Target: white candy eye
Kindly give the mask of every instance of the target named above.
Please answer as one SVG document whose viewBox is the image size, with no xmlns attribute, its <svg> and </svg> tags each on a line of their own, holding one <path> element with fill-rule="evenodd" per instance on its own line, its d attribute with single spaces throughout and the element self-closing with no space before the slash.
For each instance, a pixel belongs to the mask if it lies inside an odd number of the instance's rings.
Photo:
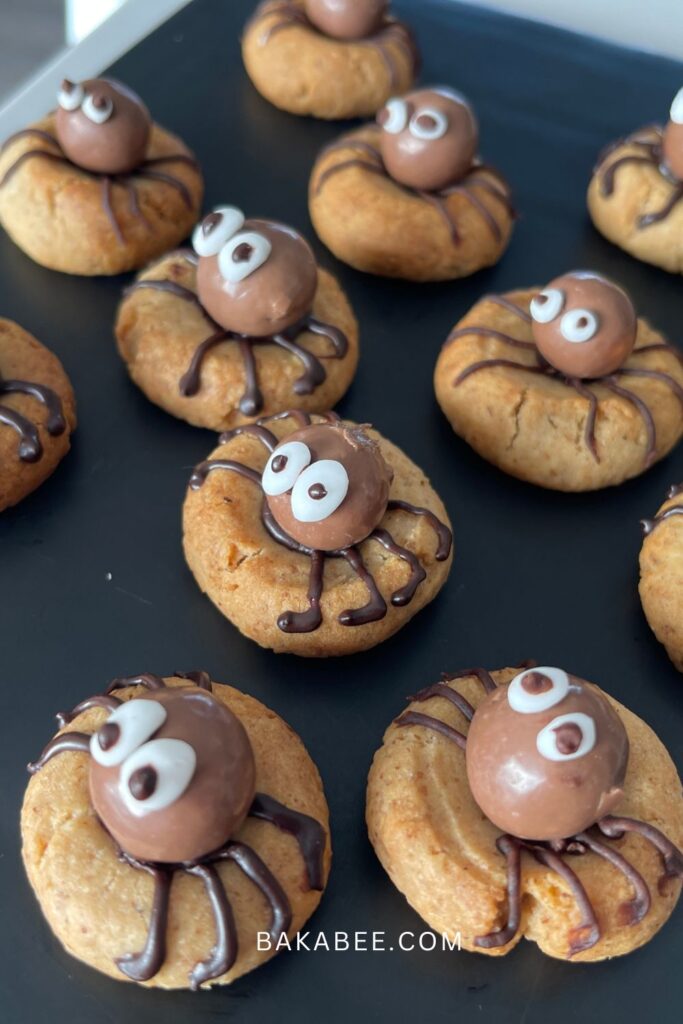
<svg viewBox="0 0 683 1024">
<path fill-rule="evenodd" d="M 406 128 L 408 121 L 408 107 L 404 100 L 397 98 L 393 98 L 387 102 L 382 113 L 381 126 L 383 130 L 390 134 L 399 134 Z"/>
<path fill-rule="evenodd" d="M 65 79 L 57 94 L 57 100 L 60 107 L 65 110 L 70 112 L 75 110 L 80 107 L 84 97 L 84 91 L 83 86 L 79 83 L 73 83 Z"/>
<path fill-rule="evenodd" d="M 265 493 L 270 496 L 276 496 L 284 493 L 291 489 L 302 472 L 311 462 L 311 453 L 307 446 L 301 442 L 294 441 L 283 444 L 271 455 L 262 475 L 262 487 Z"/>
<path fill-rule="evenodd" d="M 235 207 L 229 206 L 223 206 L 216 208 L 199 223 L 194 230 L 192 238 L 192 244 L 195 251 L 200 257 L 207 257 L 217 255 L 229 239 L 241 229 L 245 221 L 244 213 Z"/>
<path fill-rule="evenodd" d="M 94 760 L 105 768 L 120 764 L 151 737 L 161 726 L 168 715 L 162 704 L 156 700 L 134 699 L 123 704 L 112 713 L 102 727 L 91 736 L 90 751 Z"/>
<path fill-rule="evenodd" d="M 292 513 L 299 522 L 318 522 L 327 518 L 341 505 L 348 491 L 349 482 L 347 472 L 341 463 L 331 460 L 319 460 L 306 468 L 297 479 L 292 492 L 291 501 Z"/>
<path fill-rule="evenodd" d="M 161 738 L 150 741 L 139 748 L 127 759 L 122 767 L 119 782 L 119 791 L 126 809 L 132 814 L 139 817 L 168 807 L 184 793 L 191 781 L 196 767 L 196 753 L 192 746 L 183 740 L 168 738 Z"/>
<path fill-rule="evenodd" d="M 540 292 L 538 296 L 531 300 L 530 307 L 530 312 L 532 317 L 536 322 L 544 324 L 550 322 L 559 314 L 563 307 L 565 299 L 564 293 L 560 290 L 556 289 L 547 289 Z"/>
<path fill-rule="evenodd" d="M 218 264 L 220 272 L 224 279 L 231 283 L 237 283 L 243 280 L 264 264 L 269 257 L 272 250 L 272 245 L 266 237 L 253 231 L 239 232 L 224 245 L 218 256 Z"/>
<path fill-rule="evenodd" d="M 549 667 L 539 667 L 519 673 L 511 682 L 508 687 L 507 696 L 510 707 L 515 711 L 524 714 L 534 714 L 545 710 L 561 702 L 568 693 L 570 686 L 569 677 L 567 673 L 561 669 Z"/>
<path fill-rule="evenodd" d="M 572 343 L 584 343 L 591 340 L 597 332 L 599 327 L 598 317 L 589 310 L 579 308 L 571 310 L 564 314 L 560 323 L 560 331 L 564 339 Z"/>
<path fill-rule="evenodd" d="M 448 119 L 444 113 L 432 108 L 423 108 L 412 116 L 410 123 L 410 133 L 416 138 L 429 141 L 437 140 L 445 135 L 448 129 Z"/>
<path fill-rule="evenodd" d="M 84 99 L 82 105 L 82 111 L 85 116 L 94 123 L 100 125 L 106 122 L 111 116 L 113 112 L 113 103 L 110 97 L 102 96 L 94 96 L 91 94 L 87 94 Z"/>
<path fill-rule="evenodd" d="M 670 119 L 677 124 L 683 124 L 683 86 L 675 96 L 670 109 Z"/>
<path fill-rule="evenodd" d="M 595 721 L 585 713 L 575 712 L 556 717 L 538 733 L 536 744 L 538 751 L 545 759 L 552 761 L 568 761 L 583 757 L 593 749 L 596 739 Z"/>
</svg>

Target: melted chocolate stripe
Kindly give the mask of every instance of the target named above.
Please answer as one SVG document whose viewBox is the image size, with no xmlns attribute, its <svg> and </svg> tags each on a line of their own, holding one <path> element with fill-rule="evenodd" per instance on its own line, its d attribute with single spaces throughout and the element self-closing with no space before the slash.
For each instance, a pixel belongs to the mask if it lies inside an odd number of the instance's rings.
<svg viewBox="0 0 683 1024">
<path fill-rule="evenodd" d="M 592 905 L 587 895 L 585 888 L 576 874 L 557 854 L 541 846 L 526 844 L 526 848 L 532 853 L 538 861 L 553 871 L 565 880 L 571 891 L 581 914 L 581 922 L 569 932 L 569 956 L 571 957 L 592 947 L 598 942 L 601 936 L 601 931 Z"/>
<path fill-rule="evenodd" d="M 255 483 L 260 487 L 261 485 L 261 474 L 250 468 L 240 463 L 230 460 L 208 460 L 199 464 L 194 470 L 190 478 L 189 485 L 192 490 L 197 490 L 203 485 L 208 475 L 213 471 L 219 469 L 223 469 L 232 471 Z"/>
<path fill-rule="evenodd" d="M 187 301 L 191 302 L 199 308 L 204 314 L 209 319 L 201 304 L 197 295 L 194 291 L 173 281 L 164 279 L 143 279 L 134 282 L 124 290 L 124 297 L 127 297 L 135 291 L 143 289 L 149 289 L 167 292 Z"/>
<path fill-rule="evenodd" d="M 442 735 L 452 741 L 464 751 L 466 747 L 466 739 L 464 735 L 443 721 L 421 713 L 408 711 L 395 720 L 395 724 L 402 727 L 416 725 L 425 727 Z"/>
<path fill-rule="evenodd" d="M 449 190 L 450 195 L 456 194 L 461 195 L 477 210 L 484 220 L 495 240 L 502 241 L 502 231 L 500 226 L 491 212 L 485 204 L 465 185 L 451 187 Z M 481 186 L 481 181 L 477 183 Z"/>
<path fill-rule="evenodd" d="M 427 203 L 435 208 L 450 231 L 451 240 L 454 245 L 459 245 L 461 238 L 457 224 L 443 198 L 438 194 L 425 191 L 419 191 L 415 193 Z"/>
<path fill-rule="evenodd" d="M 90 735 L 78 732 L 70 732 L 57 735 L 49 742 L 42 752 L 38 760 L 27 765 L 27 769 L 30 775 L 36 774 L 40 770 L 54 757 L 65 752 L 81 752 L 89 754 L 90 746 Z"/>
<path fill-rule="evenodd" d="M 11 144 L 21 138 L 30 137 L 35 137 L 60 148 L 58 141 L 53 135 L 43 130 L 34 128 L 25 128 L 13 134 L 6 139 L 0 147 L 0 153 L 4 152 Z"/>
<path fill-rule="evenodd" d="M 457 708 L 465 717 L 470 722 L 474 714 L 474 709 L 467 699 L 458 692 L 450 687 L 444 682 L 439 682 L 426 687 L 419 691 L 414 695 L 408 698 L 412 702 L 423 702 L 433 698 L 443 698 L 447 700 Z"/>
<path fill-rule="evenodd" d="M 595 839 L 589 832 L 579 833 L 575 838 L 582 843 L 598 856 L 612 864 L 627 880 L 635 891 L 632 899 L 622 905 L 621 910 L 622 923 L 627 926 L 631 926 L 640 922 L 649 911 L 651 902 L 649 889 L 643 877 L 622 855 Z"/>
<path fill-rule="evenodd" d="M 25 462 L 32 463 L 38 461 L 43 453 L 43 449 L 36 426 L 22 414 L 4 405 L 0 405 L 0 423 L 13 429 L 20 437 L 18 453 L 20 459 Z"/>
<path fill-rule="evenodd" d="M 172 875 L 172 871 L 150 866 L 122 853 L 121 858 L 132 868 L 148 872 L 154 878 L 154 893 L 147 937 L 144 948 L 140 952 L 126 954 L 115 959 L 115 963 L 122 972 L 133 981 L 142 982 L 149 980 L 161 969 L 166 957 L 166 935 Z"/>
<path fill-rule="evenodd" d="M 632 832 L 639 835 L 653 845 L 661 855 L 665 871 L 665 878 L 683 878 L 683 853 L 654 826 L 631 818 L 608 815 L 598 821 L 597 826 L 601 832 L 610 838 L 619 839 L 627 832 Z"/>
<path fill-rule="evenodd" d="M 507 921 L 501 929 L 475 938 L 474 945 L 481 948 L 495 948 L 508 944 L 515 936 L 519 929 L 521 921 L 521 889 L 520 885 L 521 867 L 521 844 L 514 837 L 507 835 L 499 836 L 496 844 L 499 851 L 506 859 Z"/>
<path fill-rule="evenodd" d="M 231 842 L 225 850 L 219 852 L 217 860 L 230 860 L 236 864 L 250 881 L 259 889 L 271 907 L 271 918 L 267 932 L 275 945 L 282 934 L 286 934 L 291 925 L 292 915 L 291 906 L 285 891 L 267 866 L 252 848 L 242 842 Z"/>
<path fill-rule="evenodd" d="M 322 621 L 320 602 L 323 590 L 324 554 L 319 551 L 313 551 L 310 557 L 311 561 L 310 566 L 309 584 L 307 598 L 309 607 L 303 612 L 285 611 L 277 618 L 277 625 L 284 633 L 306 633 L 318 629 Z"/>
<path fill-rule="evenodd" d="M 406 562 L 410 569 L 410 576 L 408 581 L 404 586 L 393 593 L 390 600 L 394 606 L 405 606 L 412 600 L 419 585 L 426 577 L 426 572 L 417 558 L 412 552 L 398 544 L 387 530 L 377 527 L 368 539 L 374 539 L 384 546 L 386 550 L 397 556 Z"/>
<path fill-rule="evenodd" d="M 326 372 L 322 364 L 315 355 L 297 344 L 295 341 L 291 340 L 283 334 L 276 334 L 270 340 L 296 357 L 304 365 L 304 373 L 293 382 L 293 389 L 296 394 L 311 394 L 326 378 Z"/>
<path fill-rule="evenodd" d="M 277 436 L 259 423 L 242 425 L 225 432 L 219 435 L 219 444 L 225 444 L 230 442 L 234 438 L 238 436 L 253 436 L 263 443 L 269 453 L 272 453 L 278 443 Z"/>
<path fill-rule="evenodd" d="M 209 957 L 195 965 L 190 974 L 190 987 L 194 992 L 203 984 L 226 973 L 233 966 L 238 954 L 238 939 L 233 913 L 223 885 L 215 869 L 210 864 L 193 864 L 185 867 L 186 873 L 202 880 L 211 906 L 216 934 L 216 941 Z"/>
<path fill-rule="evenodd" d="M 115 215 L 112 204 L 112 180 L 108 175 L 103 175 L 101 179 L 101 199 L 103 208 L 119 244 L 125 244 L 125 238 Z"/>
<path fill-rule="evenodd" d="M 294 836 L 299 846 L 304 862 L 309 888 L 316 891 L 322 891 L 324 887 L 324 854 L 326 846 L 326 832 L 318 821 L 310 816 L 287 807 L 269 795 L 256 793 L 248 816 L 270 822 L 282 831 Z"/>
<path fill-rule="evenodd" d="M 673 190 L 669 199 L 660 210 L 650 212 L 641 216 L 638 221 L 639 228 L 645 228 L 653 224 L 663 221 L 671 212 L 683 199 L 683 183 Z"/>
<path fill-rule="evenodd" d="M 683 386 L 674 378 L 669 373 L 662 371 L 625 367 L 615 371 L 615 376 L 626 376 L 643 377 L 658 380 L 668 385 L 683 405 Z"/>
<path fill-rule="evenodd" d="M 23 394 L 35 398 L 44 405 L 47 411 L 46 429 L 51 436 L 60 436 L 66 428 L 66 423 L 63 412 L 63 406 L 61 400 L 55 391 L 48 387 L 31 382 L 15 379 L 0 379 L 0 394 Z"/>
<path fill-rule="evenodd" d="M 596 424 L 599 402 L 597 395 L 592 391 L 578 379 L 572 378 L 570 382 L 577 392 L 580 395 L 589 402 L 589 409 L 584 429 L 584 436 L 586 444 L 598 464 L 601 460 L 597 447 L 596 430 Z"/>
<path fill-rule="evenodd" d="M 193 682 L 199 689 L 207 690 L 210 694 L 213 690 L 211 677 L 208 672 L 201 670 L 191 670 L 193 671 L 177 672 L 173 673 L 178 677 Z"/>
<path fill-rule="evenodd" d="M 185 397 L 192 397 L 200 390 L 200 375 L 201 367 L 205 357 L 211 349 L 228 338 L 228 334 L 223 329 L 219 329 L 199 344 L 195 350 L 187 369 L 180 379 L 178 386 L 180 394 Z"/>
<path fill-rule="evenodd" d="M 367 588 L 370 596 L 368 602 L 362 607 L 355 609 L 345 609 L 338 615 L 338 621 L 345 626 L 358 626 L 381 620 L 387 614 L 387 606 L 377 586 L 375 579 L 367 569 L 360 553 L 357 548 L 351 547 L 341 552 L 342 555 Z"/>
<path fill-rule="evenodd" d="M 35 156 L 39 156 L 49 161 L 57 163 L 64 163 L 71 166 L 71 162 L 67 158 L 60 154 L 56 154 L 46 150 L 38 149 L 33 149 L 25 152 L 9 167 L 0 180 L 0 188 L 4 187 L 14 176 L 21 167 L 30 159 Z"/>
<path fill-rule="evenodd" d="M 105 694 L 110 694 L 116 690 L 136 686 L 142 686 L 151 690 L 156 690 L 166 688 L 166 684 L 161 677 L 152 673 L 143 673 L 127 677 L 117 677 L 111 681 L 105 691 Z"/>
<path fill-rule="evenodd" d="M 474 326 L 466 326 L 468 327 L 457 328 L 450 333 L 443 347 L 445 348 L 457 339 L 469 336 L 491 337 L 503 342 L 513 347 L 526 350 L 536 350 L 536 344 L 532 341 L 525 341 L 514 337 L 504 332 L 490 328 Z M 491 300 L 492 296 L 487 296 L 486 299 Z M 522 369 L 528 368 L 519 364 Z"/>
<path fill-rule="evenodd" d="M 315 186 L 314 194 L 319 195 L 326 181 L 334 174 L 346 169 L 353 167 L 360 167 L 372 173 L 378 174 L 382 176 L 387 176 L 384 167 L 365 161 L 359 157 L 355 157 L 340 161 L 325 169 L 319 176 Z"/>
<path fill-rule="evenodd" d="M 675 505 L 660 513 L 652 519 L 647 519 L 641 520 L 641 524 L 645 536 L 649 535 L 660 523 L 665 521 L 670 518 L 683 515 L 683 505 Z"/>
<path fill-rule="evenodd" d="M 488 294 L 483 297 L 480 301 L 485 301 L 492 302 L 513 313 L 518 316 L 530 325 L 532 321 L 531 314 L 506 297 L 502 295 Z"/>
<path fill-rule="evenodd" d="M 613 380 L 603 377 L 599 382 L 609 390 L 631 403 L 641 415 L 646 428 L 647 444 L 645 459 L 645 466 L 649 467 L 657 455 L 656 443 L 656 428 L 652 414 L 648 406 L 639 396 L 627 389 L 623 388 Z"/>
<path fill-rule="evenodd" d="M 447 682 L 454 681 L 458 679 L 474 676 L 478 679 L 487 694 L 492 692 L 498 687 L 489 671 L 480 667 L 459 670 L 454 673 L 444 673 L 441 678 Z M 536 663 L 531 661 L 519 667 L 534 667 Z"/>
<path fill-rule="evenodd" d="M 57 713 L 56 718 L 58 726 L 62 728 L 70 723 L 75 718 L 82 713 L 94 707 L 103 708 L 112 713 L 122 704 L 122 701 L 116 697 L 103 694 L 89 697 L 79 703 L 70 711 Z"/>
<path fill-rule="evenodd" d="M 443 523 L 438 518 L 431 510 L 414 505 L 406 501 L 398 499 L 390 499 L 387 506 L 388 511 L 403 511 L 419 517 L 424 517 L 434 530 L 437 536 L 438 543 L 435 557 L 437 561 L 443 561 L 447 559 L 450 553 L 452 541 L 452 534 L 449 528 Z"/>
<path fill-rule="evenodd" d="M 144 166 L 136 169 L 133 173 L 136 177 L 161 182 L 175 189 L 181 196 L 186 206 L 190 209 L 192 208 L 192 198 L 189 190 L 186 184 L 182 181 L 174 176 L 164 172 L 148 170 Z"/>
<path fill-rule="evenodd" d="M 606 197 L 611 196 L 614 190 L 616 172 L 620 167 L 630 163 L 644 163 L 653 164 L 654 162 L 651 156 L 643 156 L 632 154 L 620 158 L 612 163 L 604 172 L 601 184 L 601 189 L 602 195 Z"/>
</svg>

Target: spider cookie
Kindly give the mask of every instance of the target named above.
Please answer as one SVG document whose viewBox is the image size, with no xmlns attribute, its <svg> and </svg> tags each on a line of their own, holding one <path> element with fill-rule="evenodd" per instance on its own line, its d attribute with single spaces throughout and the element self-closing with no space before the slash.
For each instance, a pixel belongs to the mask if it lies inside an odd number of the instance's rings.
<svg viewBox="0 0 683 1024">
<path fill-rule="evenodd" d="M 459 936 L 465 950 L 504 956 L 524 937 L 535 942 L 546 955 L 574 961 L 596 961 L 630 952 L 647 942 L 666 922 L 678 901 L 683 877 L 683 799 L 677 771 L 662 743 L 645 723 L 596 686 L 554 667 L 498 670 L 470 669 L 447 676 L 410 698 L 410 707 L 387 730 L 368 777 L 367 819 L 371 842 L 391 880 L 434 931 Z"/>
<path fill-rule="evenodd" d="M 71 384 L 58 358 L 15 322 L 0 318 L 0 511 L 16 504 L 46 480 L 69 450 L 71 433 L 76 428 L 76 406 Z"/>
<path fill-rule="evenodd" d="M 52 269 L 80 275 L 110 275 L 137 268 L 177 244 L 187 235 L 198 216 L 203 192 L 202 176 L 194 156 L 176 137 L 152 122 L 149 113 L 137 95 L 120 83 L 106 79 L 91 79 L 78 84 L 65 80 L 59 90 L 57 111 L 9 138 L 0 151 L 0 222 L 15 243 L 36 262 Z"/>
<path fill-rule="evenodd" d="M 221 436 L 218 448 L 193 473 L 184 506 L 184 547 L 186 559 L 201 589 L 246 636 L 275 651 L 318 657 L 355 653 L 386 640 L 436 596 L 446 580 L 451 564 L 451 533 L 445 508 L 423 474 L 402 452 L 373 429 L 340 420 L 332 413 L 315 419 L 299 410 L 239 427 Z"/>
<path fill-rule="evenodd" d="M 463 277 L 497 262 L 509 243 L 514 217 L 510 188 L 499 173 L 478 158 L 478 127 L 473 111 L 464 97 L 448 88 L 421 89 L 404 97 L 391 99 L 377 116 L 378 124 L 357 129 L 324 149 L 316 159 L 309 186 L 309 211 L 318 236 L 339 259 L 362 271 L 419 281 L 437 281 Z"/>
<path fill-rule="evenodd" d="M 679 671 L 683 671 L 683 483 L 670 488 L 666 500 L 654 518 L 642 521 L 644 540 L 640 555 L 640 578 L 639 591 L 644 611 L 649 624 L 658 639 L 665 647 L 671 659 Z"/>
<path fill-rule="evenodd" d="M 167 989 L 229 984 L 273 955 L 258 949 L 257 932 L 269 932 L 274 947 L 280 935 L 296 933 L 316 908 L 327 880 L 331 858 L 327 807 L 318 773 L 297 735 L 275 714 L 258 701 L 229 686 L 213 682 L 206 672 L 190 672 L 163 679 L 150 673 L 113 681 L 104 694 L 87 698 L 70 712 L 56 716 L 60 729 L 28 771 L 32 774 L 22 809 L 23 858 L 29 879 L 54 934 L 73 956 L 115 978 Z"/>
<path fill-rule="evenodd" d="M 305 410 L 317 412 L 328 409 L 342 397 L 354 376 L 358 359 L 358 325 L 345 295 L 333 276 L 318 267 L 308 243 L 295 230 L 274 221 L 246 220 L 240 210 L 225 206 L 216 209 L 197 226 L 193 237 L 194 251 L 175 251 L 144 271 L 126 293 L 117 315 L 116 334 L 119 350 L 134 381 L 157 406 L 195 425 L 220 431 L 262 415 L 285 411 L 295 401 Z"/>
<path fill-rule="evenodd" d="M 639 474 L 670 452 L 683 435 L 683 364 L 680 352 L 636 314 L 628 296 L 616 285 L 596 273 L 581 271 L 561 275 L 542 290 L 531 289 L 483 297 L 453 329 L 437 361 L 434 380 L 437 400 L 456 433 L 463 437 L 479 454 L 511 475 L 547 488 L 565 491 L 586 491 L 617 484 Z"/>
<path fill-rule="evenodd" d="M 683 273 L 683 87 L 676 96 L 670 110 L 670 119 L 666 126 L 651 124 L 612 144 L 601 154 L 588 191 L 588 207 L 595 226 L 608 239 L 635 257 L 675 273 Z"/>
<path fill-rule="evenodd" d="M 341 119 L 373 115 L 392 94 L 404 92 L 412 86 L 419 67 L 419 55 L 411 30 L 390 14 L 388 0 L 267 0 L 258 6 L 245 28 L 242 43 L 243 60 L 248 74 L 258 91 L 274 105 L 291 113 L 327 119 Z"/>
</svg>

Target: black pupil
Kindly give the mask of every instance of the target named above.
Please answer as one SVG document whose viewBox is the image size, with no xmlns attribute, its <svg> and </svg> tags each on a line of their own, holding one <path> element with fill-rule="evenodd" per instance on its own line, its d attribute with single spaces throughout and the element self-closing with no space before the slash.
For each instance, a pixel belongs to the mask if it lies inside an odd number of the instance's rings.
<svg viewBox="0 0 683 1024">
<path fill-rule="evenodd" d="M 142 801 L 147 799 L 154 793 L 157 783 L 157 773 L 151 765 L 141 767 L 134 771 L 130 777 L 128 785 L 131 793 L 135 799 Z"/>
<path fill-rule="evenodd" d="M 314 500 L 320 500 L 324 498 L 328 493 L 324 486 L 320 483 L 314 483 L 309 487 L 308 492 L 309 496 Z"/>
<path fill-rule="evenodd" d="M 222 220 L 222 215 L 218 214 L 212 214 L 205 218 L 202 227 L 202 231 L 205 236 L 210 234 Z"/>
<path fill-rule="evenodd" d="M 253 252 L 253 248 L 250 244 L 243 242 L 236 247 L 232 255 L 233 261 L 237 263 L 248 261 L 251 257 Z"/>
<path fill-rule="evenodd" d="M 577 326 L 581 328 L 583 328 L 587 326 L 589 321 L 586 317 L 580 317 L 577 322 Z"/>
<path fill-rule="evenodd" d="M 120 728 L 115 722 L 110 722 L 104 724 L 98 732 L 98 742 L 100 747 L 103 751 L 107 751 L 113 747 L 118 740 L 120 733 Z"/>
<path fill-rule="evenodd" d="M 272 468 L 273 472 L 278 473 L 282 472 L 285 468 L 287 464 L 288 460 L 286 456 L 282 455 L 278 455 L 273 459 L 272 464 Z"/>
<path fill-rule="evenodd" d="M 437 125 L 437 120 L 430 115 L 424 114 L 417 117 L 417 124 L 422 128 L 428 130 L 434 129 Z"/>
</svg>

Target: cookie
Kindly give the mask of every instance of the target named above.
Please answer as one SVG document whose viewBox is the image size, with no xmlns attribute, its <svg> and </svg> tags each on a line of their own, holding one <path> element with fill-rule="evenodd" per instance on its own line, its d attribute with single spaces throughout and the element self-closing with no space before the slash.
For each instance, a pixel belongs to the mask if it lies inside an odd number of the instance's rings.
<svg viewBox="0 0 683 1024">
<path fill-rule="evenodd" d="M 514 219 L 510 188 L 500 173 L 477 157 L 478 127 L 474 113 L 466 99 L 448 88 L 422 89 L 401 98 L 391 99 L 378 115 L 379 125 L 369 125 L 345 135 L 322 151 L 315 162 L 309 185 L 309 210 L 317 235 L 338 258 L 361 271 L 418 281 L 438 281 L 464 277 L 497 262 L 509 243 Z"/>
<path fill-rule="evenodd" d="M 597 687 L 559 669 L 526 667 L 492 672 L 474 668 L 450 675 L 412 697 L 409 707 L 388 729 L 369 773 L 366 820 L 374 849 L 394 884 L 433 930 L 460 940 L 463 949 L 494 956 L 508 954 L 522 937 L 537 943 L 544 954 L 584 963 L 624 954 L 644 945 L 665 923 L 678 901 L 683 875 L 683 798 L 676 770 L 663 744 L 644 722 Z"/>
<path fill-rule="evenodd" d="M 172 253 L 144 271 L 127 291 L 117 314 L 116 333 L 119 351 L 133 380 L 156 405 L 194 425 L 220 430 L 288 409 L 295 402 L 308 412 L 320 412 L 336 404 L 351 383 L 358 361 L 358 326 L 346 296 L 332 274 L 317 267 L 310 247 L 297 232 L 273 221 L 247 220 L 233 207 L 222 207 L 207 216 L 194 234 L 199 256 L 187 250 Z M 245 254 L 252 250 L 245 260 L 235 262 L 235 255 Z"/>
<path fill-rule="evenodd" d="M 75 400 L 71 384 L 58 358 L 15 322 L 0 318 L 0 511 L 16 504 L 38 487 L 51 475 L 70 448 L 70 436 L 76 426 Z"/>
<path fill-rule="evenodd" d="M 666 500 L 654 518 L 642 521 L 645 536 L 640 555 L 640 577 L 639 592 L 646 618 L 657 638 L 665 647 L 669 656 L 678 670 L 683 672 L 683 484 L 671 487 Z"/>
<path fill-rule="evenodd" d="M 643 319 L 637 319 L 629 298 L 618 286 L 591 272 L 580 271 L 563 275 L 541 291 L 536 288 L 483 297 L 453 329 L 438 358 L 434 378 L 436 398 L 455 431 L 483 457 L 513 476 L 547 488 L 565 491 L 586 491 L 614 485 L 639 474 L 671 451 L 683 435 L 683 366 L 680 353 Z"/>
<path fill-rule="evenodd" d="M 324 119 L 342 119 L 373 115 L 393 93 L 400 93 L 412 87 L 419 65 L 419 55 L 410 29 L 388 13 L 388 3 L 368 0 L 267 0 L 258 6 L 245 28 L 242 40 L 242 54 L 247 73 L 258 91 L 276 107 L 297 115 L 308 115 Z"/>
<path fill-rule="evenodd" d="M 140 99 L 122 84 L 105 79 L 93 79 L 79 83 L 63 82 L 59 93 L 57 111 L 10 137 L 0 151 L 0 223 L 18 246 L 36 262 L 51 269 L 79 275 L 111 275 L 138 268 L 182 241 L 198 218 L 204 186 L 196 159 L 180 140 L 153 122 Z"/>
<path fill-rule="evenodd" d="M 451 532 L 445 508 L 422 472 L 402 452 L 373 429 L 340 420 L 333 414 L 313 418 L 298 410 L 223 434 L 218 447 L 193 473 L 184 506 L 184 554 L 199 586 L 242 633 L 271 650 L 313 657 L 348 654 L 367 649 L 390 637 L 437 595 L 448 575 L 451 563 Z"/>
<path fill-rule="evenodd" d="M 651 124 L 612 144 L 601 154 L 588 190 L 588 208 L 596 228 L 608 239 L 638 259 L 663 268 L 673 273 L 683 273 L 683 88 L 672 103 L 669 121 L 666 126 Z"/>
<path fill-rule="evenodd" d="M 51 928 L 69 953 L 113 978 L 168 989 L 228 984 L 270 958 L 279 936 L 296 934 L 318 905 L 327 880 L 331 858 L 327 806 L 318 772 L 298 737 L 283 720 L 257 700 L 229 686 L 213 682 L 205 671 L 160 678 L 149 673 L 113 681 L 104 694 L 86 699 L 71 712 L 58 715 L 59 731 L 30 769 L 31 776 L 21 814 L 24 864 L 31 884 Z M 270 933 L 272 950 L 259 949 L 258 933 Z"/>
</svg>

